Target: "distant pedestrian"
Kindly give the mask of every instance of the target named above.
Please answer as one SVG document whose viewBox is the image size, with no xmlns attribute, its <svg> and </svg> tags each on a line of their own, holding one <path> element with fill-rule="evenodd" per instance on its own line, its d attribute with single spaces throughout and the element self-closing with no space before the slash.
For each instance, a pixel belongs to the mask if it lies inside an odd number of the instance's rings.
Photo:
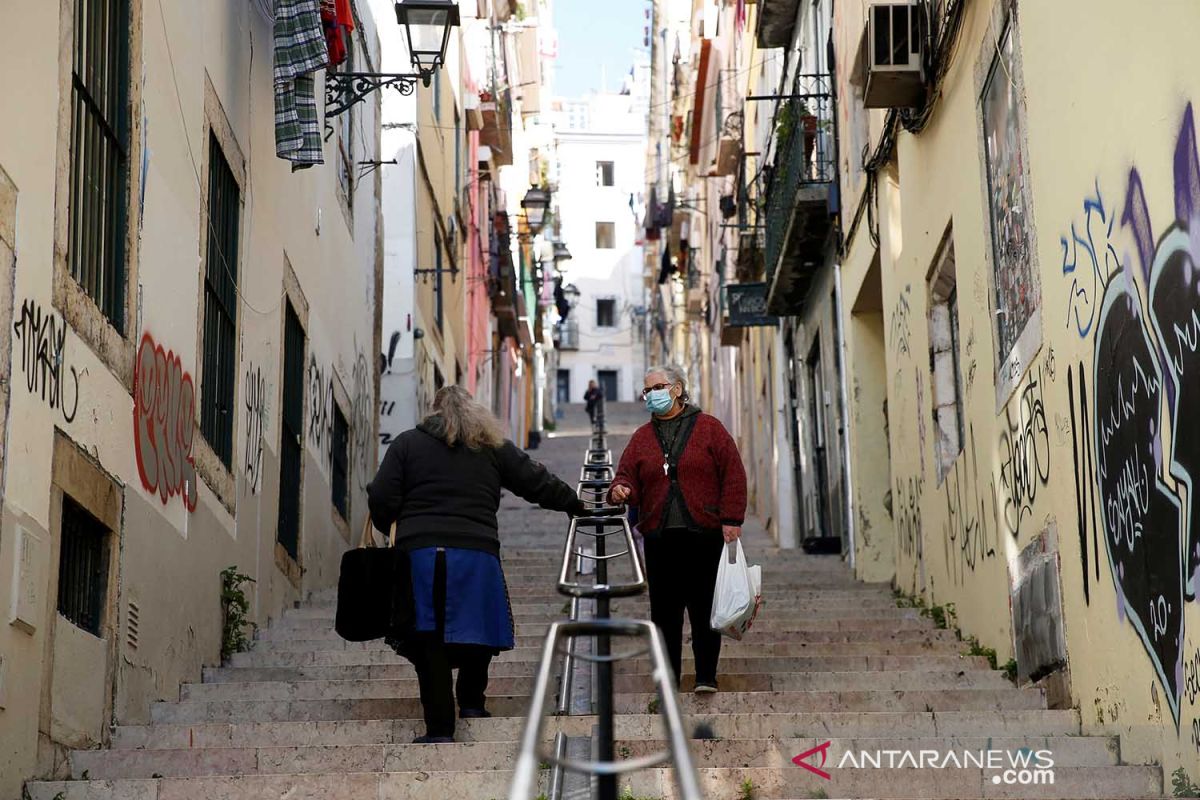
<svg viewBox="0 0 1200 800">
<path fill-rule="evenodd" d="M 596 420 L 596 415 L 599 404 L 603 399 L 603 392 L 599 387 L 595 380 L 590 380 L 586 391 L 583 398 L 586 404 L 586 410 L 591 423 L 594 425 Z"/>
<path fill-rule="evenodd" d="M 636 506 L 643 543 L 652 620 L 661 630 L 678 684 L 681 673 L 683 619 L 685 608 L 691 623 L 697 693 L 717 692 L 717 669 L 722 638 L 709 625 L 718 565 L 726 544 L 740 538 L 747 500 L 746 476 L 736 444 L 719 420 L 690 404 L 683 372 L 673 367 L 655 367 L 646 372 L 642 396 L 653 419 L 636 430 L 622 454 L 608 497 L 610 503 Z"/>
<path fill-rule="evenodd" d="M 489 717 L 485 704 L 490 660 L 499 653 L 514 648 L 513 618 L 501 565 L 497 515 L 502 488 L 543 507 L 577 516 L 586 513 L 574 490 L 505 438 L 495 417 L 459 386 L 447 386 L 436 393 L 432 415 L 394 440 L 367 492 L 374 527 L 384 532 L 397 522 L 396 546 L 409 555 L 410 575 L 398 577 L 403 592 L 405 578 L 410 577 L 415 622 L 410 630 L 396 630 L 385 641 L 415 666 L 427 732 L 413 743 L 452 743 L 455 730 L 455 692 L 452 688 L 452 669 L 459 669 L 456 691 L 461 718 Z"/>
</svg>

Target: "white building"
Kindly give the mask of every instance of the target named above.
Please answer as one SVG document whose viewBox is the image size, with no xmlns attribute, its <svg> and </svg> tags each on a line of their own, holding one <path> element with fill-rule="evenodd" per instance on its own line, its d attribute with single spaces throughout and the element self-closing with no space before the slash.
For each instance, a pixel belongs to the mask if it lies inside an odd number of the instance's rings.
<svg viewBox="0 0 1200 800">
<path fill-rule="evenodd" d="M 564 288 L 579 291 L 573 310 L 557 329 L 558 362 L 554 376 L 556 405 L 581 402 L 589 380 L 598 380 L 610 401 L 634 401 L 646 364 L 644 332 L 645 305 L 643 273 L 642 215 L 645 180 L 646 92 L 647 67 L 638 66 L 620 93 L 598 93 L 581 100 L 562 100 L 556 131 L 558 188 L 555 200 L 561 225 L 560 236 L 573 257 L 562 265 Z"/>
</svg>

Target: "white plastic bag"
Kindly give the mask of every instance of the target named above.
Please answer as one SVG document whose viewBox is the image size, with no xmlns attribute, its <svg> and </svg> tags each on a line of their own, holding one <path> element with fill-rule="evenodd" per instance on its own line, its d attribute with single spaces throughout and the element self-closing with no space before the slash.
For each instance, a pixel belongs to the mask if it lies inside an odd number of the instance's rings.
<svg viewBox="0 0 1200 800">
<path fill-rule="evenodd" d="M 739 640 L 750 627 L 761 605 L 761 569 L 758 565 L 748 566 L 740 540 L 726 545 L 720 558 L 710 621 L 710 626 L 724 636 Z"/>
</svg>

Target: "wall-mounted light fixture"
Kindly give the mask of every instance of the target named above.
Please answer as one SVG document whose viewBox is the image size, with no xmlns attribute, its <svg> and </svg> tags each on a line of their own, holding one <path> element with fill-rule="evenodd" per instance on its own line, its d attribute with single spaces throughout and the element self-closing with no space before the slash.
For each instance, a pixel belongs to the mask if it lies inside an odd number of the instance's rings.
<svg viewBox="0 0 1200 800">
<path fill-rule="evenodd" d="M 452 29 L 460 25 L 460 15 L 456 0 L 400 0 L 394 4 L 398 24 L 404 27 L 412 64 L 417 72 L 406 74 L 398 73 L 328 72 L 325 81 L 326 103 L 326 118 L 332 118 L 344 112 L 375 91 L 389 86 L 395 88 L 403 95 L 411 95 L 415 90 L 418 79 L 428 88 L 434 73 L 444 65 Z"/>
</svg>

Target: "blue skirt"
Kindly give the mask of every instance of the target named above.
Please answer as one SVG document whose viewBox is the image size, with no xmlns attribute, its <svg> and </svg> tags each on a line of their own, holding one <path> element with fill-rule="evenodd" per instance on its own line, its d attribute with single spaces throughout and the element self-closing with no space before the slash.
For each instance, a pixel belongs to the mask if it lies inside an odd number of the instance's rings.
<svg viewBox="0 0 1200 800">
<path fill-rule="evenodd" d="M 444 548 L 446 573 L 445 614 L 443 641 L 449 644 L 473 644 L 501 651 L 514 648 L 514 629 L 507 588 L 499 558 L 489 552 L 458 548 Z M 415 632 L 420 633 L 436 633 L 437 629 L 434 583 L 437 547 L 427 547 L 409 552 L 415 613 Z"/>
</svg>

